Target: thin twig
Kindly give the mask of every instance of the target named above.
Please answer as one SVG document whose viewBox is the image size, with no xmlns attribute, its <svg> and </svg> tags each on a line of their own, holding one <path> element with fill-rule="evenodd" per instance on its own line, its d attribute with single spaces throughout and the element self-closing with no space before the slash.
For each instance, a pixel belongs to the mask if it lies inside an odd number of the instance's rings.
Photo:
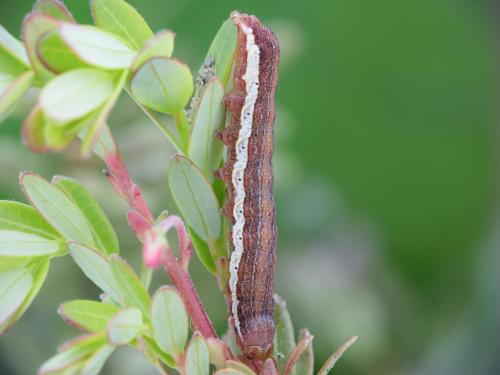
<svg viewBox="0 0 500 375">
<path fill-rule="evenodd" d="M 304 335 L 303 339 L 299 342 L 291 353 L 286 363 L 284 368 L 283 375 L 287 375 L 291 374 L 300 357 L 307 349 L 309 345 L 311 345 L 314 336 L 312 336 L 308 330 L 304 330 Z"/>
<path fill-rule="evenodd" d="M 327 375 L 332 368 L 333 368 L 336 363 L 341 357 L 349 348 L 352 345 L 357 341 L 358 337 L 359 336 L 354 336 L 349 339 L 332 354 L 327 360 L 321 368 L 318 373 L 318 375 Z"/>
</svg>

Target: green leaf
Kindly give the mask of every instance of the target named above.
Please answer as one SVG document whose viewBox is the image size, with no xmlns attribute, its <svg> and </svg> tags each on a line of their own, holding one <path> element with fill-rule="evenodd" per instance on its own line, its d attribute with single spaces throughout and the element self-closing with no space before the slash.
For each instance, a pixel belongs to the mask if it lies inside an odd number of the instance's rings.
<svg viewBox="0 0 500 375">
<path fill-rule="evenodd" d="M 14 316 L 17 311 L 22 305 L 29 293 L 33 285 L 33 278 L 28 268 L 20 268 L 7 271 L 7 272 L 0 273 L 0 333 L 4 331 L 6 327 L 4 326 L 10 318 Z"/>
<path fill-rule="evenodd" d="M 68 245 L 70 253 L 77 264 L 88 278 L 93 282 L 111 298 L 116 302 L 121 303 L 123 299 L 120 294 L 120 288 L 114 278 L 108 263 L 103 257 L 103 256 L 96 251 L 84 246 L 70 242 Z"/>
<path fill-rule="evenodd" d="M 224 94 L 224 89 L 218 78 L 213 78 L 205 87 L 202 92 L 199 103 L 193 118 L 192 132 L 189 150 L 189 155 L 191 160 L 200 167 L 206 177 L 211 181 L 213 178 L 212 172 L 219 167 L 222 159 L 224 145 L 220 140 L 216 139 L 216 132 L 220 130 L 224 127 L 225 115 L 226 112 L 223 104 Z"/>
<path fill-rule="evenodd" d="M 215 61 L 216 74 L 223 86 L 226 87 L 230 78 L 232 66 L 236 49 L 238 32 L 236 26 L 232 20 L 228 18 L 222 25 L 211 44 L 206 58 L 213 57 Z"/>
<path fill-rule="evenodd" d="M 53 180 L 53 184 L 60 189 L 71 199 L 84 215 L 90 224 L 94 237 L 94 241 L 98 250 L 100 250 L 106 255 L 119 252 L 119 245 L 117 236 L 108 218 L 99 204 L 89 191 L 83 186 L 75 180 L 67 177 L 58 176 Z"/>
<path fill-rule="evenodd" d="M 185 375 L 209 375 L 209 354 L 208 347 L 204 339 L 200 334 L 196 333 L 191 340 L 187 349 L 185 363 Z"/>
<path fill-rule="evenodd" d="M 61 37 L 65 42 L 81 59 L 89 64 L 106 69 L 125 69 L 129 67 L 135 56 L 136 52 L 130 49 L 127 45 L 114 35 L 98 28 L 94 26 L 80 25 L 65 23 L 60 26 L 59 30 Z"/>
<path fill-rule="evenodd" d="M 160 57 L 156 57 L 146 61 L 134 74 L 131 81 L 131 90 L 134 97 L 145 106 L 154 110 L 168 114 L 175 114 L 182 110 L 188 103 L 193 91 L 193 81 L 191 73 L 187 65 L 175 59 Z"/>
<path fill-rule="evenodd" d="M 278 367 L 283 372 L 287 360 L 291 352 L 292 352 L 296 345 L 294 330 L 290 315 L 287 309 L 286 302 L 282 298 L 275 294 L 273 298 L 274 300 L 274 318 L 276 323 L 276 327 L 274 341 L 274 349 L 276 356 Z"/>
<path fill-rule="evenodd" d="M 170 190 L 177 205 L 187 223 L 196 233 L 202 240 L 206 241 L 217 238 L 219 236 L 221 229 L 219 210 L 217 200 L 211 187 L 199 169 L 188 159 L 180 155 L 175 155 L 170 161 L 168 168 L 168 175 Z"/>
<path fill-rule="evenodd" d="M 0 230 L 0 256 L 19 257 L 34 257 L 54 255 L 63 251 L 65 247 L 63 242 L 60 240 L 52 240 L 32 234 L 17 231 L 7 230 Z"/>
<path fill-rule="evenodd" d="M 21 268 L 25 268 L 30 261 L 30 259 L 28 258 L 24 258 L 8 257 L 0 256 L 0 273 L 1 273 L 12 270 L 13 269 Z"/>
<path fill-rule="evenodd" d="M 31 272 L 33 279 L 33 284 L 27 296 L 24 300 L 20 308 L 16 312 L 14 316 L 9 320 L 8 324 L 5 328 L 9 327 L 17 321 L 24 313 L 29 307 L 37 295 L 43 284 L 47 276 L 50 264 L 50 260 L 42 259 L 33 265 Z M 0 335 L 3 330 L 3 328 L 0 324 Z"/>
<path fill-rule="evenodd" d="M 77 375 L 95 375 L 99 374 L 108 358 L 112 353 L 115 349 L 113 346 L 106 345 L 94 352 L 94 353 L 90 358 L 86 360 L 85 364 Z"/>
<path fill-rule="evenodd" d="M 146 42 L 144 46 L 139 52 L 136 56 L 132 63 L 131 67 L 131 71 L 134 72 L 143 64 L 147 61 L 155 57 L 163 57 L 170 58 L 174 49 L 174 45 L 175 33 L 169 30 L 164 30 L 159 32 Z"/>
<path fill-rule="evenodd" d="M 79 68 L 88 67 L 88 64 L 81 60 L 77 54 L 65 43 L 60 34 L 58 29 L 55 29 L 44 34 L 38 41 L 36 47 L 36 54 L 41 63 L 50 71 L 56 73 L 60 73 Z"/>
<path fill-rule="evenodd" d="M 112 274 L 121 293 L 125 300 L 126 305 L 139 308 L 146 319 L 149 315 L 151 303 L 151 299 L 148 293 L 144 287 L 140 279 L 127 262 L 114 253 L 109 259 L 109 262 Z"/>
<path fill-rule="evenodd" d="M 43 141 L 46 148 L 52 151 L 61 151 L 71 143 L 76 137 L 81 129 L 87 125 L 95 117 L 95 113 L 90 113 L 81 119 L 75 120 L 62 125 L 49 119 L 44 116 L 42 128 L 43 134 Z"/>
<path fill-rule="evenodd" d="M 67 240 L 76 241 L 83 244 L 87 244 L 91 245 L 93 242 L 92 232 L 90 226 L 85 217 L 74 203 L 60 190 L 36 174 L 30 173 L 22 173 L 20 177 L 20 181 L 25 195 L 33 205 L 53 227 L 57 229 Z"/>
<path fill-rule="evenodd" d="M 74 327 L 95 333 L 104 331 L 110 319 L 118 312 L 118 308 L 116 306 L 106 303 L 88 300 L 72 300 L 59 306 L 58 313 L 68 324 Z"/>
<path fill-rule="evenodd" d="M 28 15 L 24 20 L 22 30 L 22 38 L 32 67 L 36 74 L 36 79 L 38 84 L 43 84 L 54 76 L 40 61 L 36 53 L 36 47 L 39 40 L 46 33 L 57 28 L 60 23 L 58 20 L 48 15 L 34 12 Z"/>
<path fill-rule="evenodd" d="M 110 32 L 120 36 L 123 40 L 127 41 L 130 46 L 136 50 L 140 49 L 146 41 L 152 37 L 153 33 L 142 16 L 138 13 L 136 9 L 126 2 L 122 0 L 92 0 L 91 5 L 92 12 L 95 24 L 99 27 Z"/>
<path fill-rule="evenodd" d="M 235 369 L 231 369 L 227 368 L 229 369 L 223 369 L 218 371 L 213 375 L 248 375 L 244 372 L 242 372 Z"/>
<path fill-rule="evenodd" d="M 1 72 L 0 73 L 0 122 L 4 121 L 8 117 L 15 106 L 21 98 L 30 87 L 34 78 L 34 73 L 31 71 L 27 71 L 16 77 L 11 77 Z"/>
<path fill-rule="evenodd" d="M 59 20 L 69 22 L 75 22 L 75 20 L 70 12 L 61 0 L 37 0 L 34 6 L 34 11 L 45 14 L 49 15 Z"/>
<path fill-rule="evenodd" d="M 156 365 L 158 365 L 158 359 L 160 360 L 168 366 L 172 368 L 176 368 L 176 363 L 174 359 L 168 354 L 162 351 L 156 342 L 152 339 L 146 336 L 142 336 L 141 338 L 148 349 L 146 354 L 151 361 Z"/>
<path fill-rule="evenodd" d="M 236 370 L 240 373 L 247 375 L 256 375 L 254 371 L 250 368 L 241 362 L 233 360 L 228 360 L 227 362 L 227 366 L 229 369 Z"/>
<path fill-rule="evenodd" d="M 49 239 L 59 239 L 63 237 L 56 231 L 47 222 L 38 211 L 29 205 L 13 201 L 0 201 L 0 229 L 19 231 L 36 235 Z"/>
<path fill-rule="evenodd" d="M 29 61 L 26 52 L 22 43 L 15 38 L 0 24 L 0 71 L 7 74 L 17 76 L 30 68 Z"/>
<path fill-rule="evenodd" d="M 114 346 L 125 345 L 135 338 L 143 329 L 143 318 L 140 310 L 136 308 L 127 308 L 118 312 L 109 322 L 107 328 L 107 338 L 109 343 Z"/>
<path fill-rule="evenodd" d="M 195 251 L 198 257 L 202 263 L 207 269 L 207 270 L 215 275 L 217 274 L 216 266 L 207 243 L 198 236 L 195 231 L 190 228 L 188 228 L 189 233 L 193 243 Z"/>
<path fill-rule="evenodd" d="M 42 364 L 38 371 L 38 375 L 44 375 L 53 374 L 65 369 L 87 358 L 102 347 L 105 342 L 105 340 L 102 334 L 93 334 L 84 336 L 71 341 L 66 348 Z"/>
<path fill-rule="evenodd" d="M 42 90 L 40 96 L 40 103 L 45 115 L 53 120 L 62 124 L 81 118 L 90 112 L 96 109 L 106 101 L 112 95 L 114 84 L 113 75 L 100 70 L 89 68 L 81 68 L 63 74 L 50 81 Z"/>
<path fill-rule="evenodd" d="M 35 152 L 45 152 L 49 150 L 48 146 L 45 139 L 45 118 L 41 107 L 37 104 L 29 113 L 26 117 L 22 125 L 22 139 L 27 148 Z"/>
<path fill-rule="evenodd" d="M 174 357 L 176 357 L 182 353 L 187 340 L 188 332 L 188 318 L 186 310 L 182 300 L 177 291 L 171 287 L 163 286 L 154 294 L 151 312 L 151 317 L 155 340 L 160 348 L 166 353 Z"/>
</svg>

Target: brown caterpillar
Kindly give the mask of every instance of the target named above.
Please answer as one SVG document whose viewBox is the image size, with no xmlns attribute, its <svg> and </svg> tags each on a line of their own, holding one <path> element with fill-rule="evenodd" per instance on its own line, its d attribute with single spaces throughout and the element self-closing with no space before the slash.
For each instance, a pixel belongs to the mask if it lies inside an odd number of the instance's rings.
<svg viewBox="0 0 500 375">
<path fill-rule="evenodd" d="M 227 145 L 227 162 L 216 174 L 225 181 L 228 191 L 228 200 L 223 210 L 226 215 L 232 218 L 233 228 L 229 235 L 234 250 L 231 255 L 229 289 L 231 293 L 230 304 L 230 313 L 238 344 L 248 360 L 262 360 L 272 355 L 272 345 L 275 329 L 273 317 L 273 287 L 274 281 L 276 233 L 274 199 L 272 194 L 273 178 L 271 161 L 274 147 L 275 93 L 278 78 L 279 44 L 275 35 L 254 16 L 233 12 L 231 18 L 238 28 L 238 40 L 233 73 L 233 91 L 227 95 L 225 103 L 231 114 L 231 122 L 222 133 L 223 142 Z"/>
</svg>

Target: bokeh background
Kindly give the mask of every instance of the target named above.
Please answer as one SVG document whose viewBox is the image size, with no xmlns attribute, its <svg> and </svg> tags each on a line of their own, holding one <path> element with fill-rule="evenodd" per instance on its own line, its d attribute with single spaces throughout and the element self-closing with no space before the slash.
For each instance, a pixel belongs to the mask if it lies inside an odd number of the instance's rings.
<svg viewBox="0 0 500 375">
<path fill-rule="evenodd" d="M 277 291 L 287 300 L 296 328 L 307 327 L 313 332 L 318 366 L 348 335 L 359 334 L 359 341 L 340 362 L 334 373 L 345 375 L 362 374 L 491 375 L 500 374 L 500 254 L 499 175 L 498 46 L 500 42 L 498 2 L 483 0 L 333 0 L 325 1 L 272 0 L 131 0 L 155 31 L 168 27 L 177 33 L 175 55 L 187 61 L 196 72 L 218 27 L 233 9 L 256 14 L 278 34 L 283 52 L 279 86 L 275 168 L 279 231 Z M 97 291 L 68 258 L 54 262 L 46 284 L 25 317 L 0 340 L 0 373 L 4 375 L 34 374 L 38 366 L 55 351 L 57 345 L 76 333 L 55 314 L 58 303 L 75 298 L 96 298 Z M 59 155 L 36 155 L 22 148 L 19 135 L 20 123 L 36 92 L 0 128 L 0 199 L 22 199 L 17 182 L 18 171 L 33 170 L 48 178 L 55 174 L 71 175 L 85 184 L 100 200 L 120 233 L 123 253 L 137 265 L 139 260 L 139 243 L 130 234 L 124 217 L 125 207 L 101 176 L 102 165 L 96 160 L 81 161 L 75 148 Z M 156 213 L 164 209 L 176 212 L 168 193 L 165 169 L 172 150 L 161 134 L 123 95 L 110 121 L 135 179 L 140 183 Z M 220 333 L 224 331 L 225 308 L 213 280 L 196 259 L 192 267 L 200 293 Z M 104 374 L 155 374 L 138 353 L 124 349 L 114 354 Z M 23 16 L 31 9 L 32 0 L 0 0 L 0 23 L 18 37 Z M 91 23 L 87 0 L 65 1 L 80 22 Z M 166 281 L 162 274 L 156 282 Z"/>
</svg>

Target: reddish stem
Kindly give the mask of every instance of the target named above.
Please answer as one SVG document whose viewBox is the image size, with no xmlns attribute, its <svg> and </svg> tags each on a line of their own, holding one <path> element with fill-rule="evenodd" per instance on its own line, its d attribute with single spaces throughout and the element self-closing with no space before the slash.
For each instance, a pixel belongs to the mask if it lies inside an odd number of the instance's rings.
<svg viewBox="0 0 500 375">
<path fill-rule="evenodd" d="M 212 337 L 216 338 L 217 336 L 212 324 L 207 315 L 202 305 L 198 295 L 194 287 L 190 276 L 177 260 L 169 248 L 164 254 L 163 264 L 173 284 L 177 287 L 189 313 L 193 320 L 194 327 L 206 338 Z"/>
</svg>

